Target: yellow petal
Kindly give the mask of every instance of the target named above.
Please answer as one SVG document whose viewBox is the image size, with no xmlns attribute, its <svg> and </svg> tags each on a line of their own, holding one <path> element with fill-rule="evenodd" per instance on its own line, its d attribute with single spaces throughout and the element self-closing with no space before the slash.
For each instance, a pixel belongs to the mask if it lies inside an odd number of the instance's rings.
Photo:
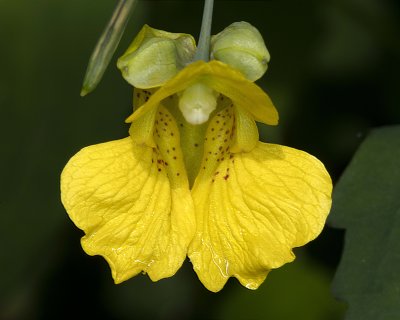
<svg viewBox="0 0 400 320">
<path fill-rule="evenodd" d="M 178 126 L 180 135 L 180 145 L 183 155 L 190 186 L 192 186 L 200 166 L 203 154 L 204 135 L 207 128 L 207 123 L 198 125 L 192 125 L 186 121 L 178 107 L 179 99 L 177 95 L 173 95 L 166 99 L 161 103 L 167 108 L 174 118 Z"/>
<path fill-rule="evenodd" d="M 158 108 L 154 108 L 148 112 L 131 123 L 131 125 L 129 129 L 129 133 L 135 143 L 140 144 L 144 144 L 150 147 L 155 147 L 155 143 L 153 137 L 154 129 Z M 144 90 L 134 88 L 134 106 L 136 107 L 141 105 L 147 101 L 151 95 L 153 91 L 151 90 Z"/>
<path fill-rule="evenodd" d="M 248 152 L 252 150 L 257 144 L 259 139 L 258 130 L 257 126 L 253 118 L 250 113 L 243 109 L 235 107 L 235 128 L 230 150 L 235 153 L 240 152 Z"/>
<path fill-rule="evenodd" d="M 194 235 L 194 210 L 182 159 L 182 154 L 179 148 L 169 150 L 168 157 L 164 157 L 165 150 L 171 145 L 179 144 L 179 137 L 176 125 L 170 122 L 168 129 L 154 139 L 158 149 L 154 149 L 144 145 L 135 144 L 130 137 L 84 148 L 69 161 L 62 174 L 61 181 L 62 201 L 71 219 L 86 234 L 82 239 L 82 246 L 89 255 L 101 255 L 109 262 L 115 282 L 119 283 L 141 272 L 147 272 L 153 281 L 173 275 L 184 261 L 188 245 Z"/>
<path fill-rule="evenodd" d="M 321 232 L 331 205 L 331 180 L 322 163 L 312 156 L 302 151 L 278 145 L 259 143 L 251 152 L 231 154 L 220 159 L 214 173 L 209 170 L 202 170 L 196 180 L 192 192 L 196 213 L 197 233 L 189 247 L 188 254 L 196 272 L 204 285 L 211 291 L 220 291 L 230 276 L 236 277 L 240 283 L 250 289 L 256 289 L 263 281 L 271 269 L 277 268 L 294 259 L 292 248 L 303 245 L 313 239 Z"/>
<path fill-rule="evenodd" d="M 236 107 L 244 109 L 252 115 L 256 121 L 259 121 L 267 124 L 274 125 L 278 123 L 278 114 L 269 97 L 262 89 L 252 82 L 246 79 L 240 72 L 233 69 L 221 62 L 214 60 L 207 63 L 203 61 L 198 61 L 191 64 L 186 67 L 167 82 L 151 96 L 149 100 L 127 119 L 126 122 L 131 122 L 155 107 L 164 99 L 187 88 L 193 84 L 199 82 L 203 83 L 231 99 L 233 103 Z"/>
<path fill-rule="evenodd" d="M 133 105 L 135 109 L 137 109 L 149 100 L 150 96 L 156 91 L 157 91 L 157 88 L 145 89 L 134 88 L 133 91 Z"/>
</svg>

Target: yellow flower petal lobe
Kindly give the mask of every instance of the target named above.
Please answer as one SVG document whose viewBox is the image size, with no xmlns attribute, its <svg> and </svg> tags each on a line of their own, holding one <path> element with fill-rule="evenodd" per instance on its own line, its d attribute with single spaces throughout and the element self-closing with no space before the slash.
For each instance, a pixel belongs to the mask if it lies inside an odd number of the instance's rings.
<svg viewBox="0 0 400 320">
<path fill-rule="evenodd" d="M 262 89 L 252 82 L 246 79 L 240 72 L 233 69 L 221 62 L 215 60 L 210 62 L 198 61 L 187 66 L 176 75 L 168 81 L 153 94 L 149 100 L 125 121 L 130 122 L 144 114 L 156 106 L 164 99 L 187 88 L 193 84 L 198 82 L 203 83 L 231 99 L 234 105 L 245 110 L 251 114 L 255 120 L 272 125 L 278 124 L 278 114 L 269 97 Z"/>
<path fill-rule="evenodd" d="M 181 265 L 186 257 L 187 247 L 193 236 L 195 228 L 193 203 L 191 198 L 180 149 L 176 148 L 168 157 L 164 157 L 168 147 L 179 143 L 178 129 L 172 121 L 167 130 L 154 138 L 156 149 L 143 144 L 138 144 L 130 137 L 84 148 L 71 159 L 63 171 L 61 181 L 62 201 L 71 219 L 86 234 L 82 239 L 82 246 L 89 255 L 101 255 L 109 262 L 115 282 L 119 283 L 143 271 L 147 273 L 153 281 L 173 275 Z"/>
<path fill-rule="evenodd" d="M 192 190 L 196 213 L 197 233 L 189 247 L 188 255 L 202 283 L 211 291 L 220 291 L 230 276 L 236 277 L 246 288 L 255 289 L 263 282 L 269 271 L 293 260 L 292 248 L 303 245 L 314 238 L 321 232 L 331 205 L 331 183 L 330 178 L 322 164 L 314 157 L 302 151 L 278 145 L 259 143 L 251 152 L 231 154 L 219 162 L 212 178 L 205 170 L 201 171 Z"/>
<path fill-rule="evenodd" d="M 154 140 L 156 144 L 156 149 L 159 155 L 158 163 L 167 174 L 171 183 L 171 187 L 174 188 L 175 186 L 184 188 L 189 190 L 189 186 L 185 166 L 184 159 L 180 143 L 180 133 L 175 120 L 170 112 L 161 104 L 157 111 L 155 122 Z"/>
<path fill-rule="evenodd" d="M 235 124 L 234 108 L 231 103 L 228 106 L 217 111 L 217 112 L 211 120 L 208 126 L 204 140 L 204 153 L 199 172 L 196 178 L 195 184 L 199 177 L 204 177 L 206 176 L 212 180 L 212 177 L 221 173 L 217 169 L 220 163 L 230 157 L 230 147 L 232 139 L 234 135 L 235 129 L 234 122 Z"/>
</svg>

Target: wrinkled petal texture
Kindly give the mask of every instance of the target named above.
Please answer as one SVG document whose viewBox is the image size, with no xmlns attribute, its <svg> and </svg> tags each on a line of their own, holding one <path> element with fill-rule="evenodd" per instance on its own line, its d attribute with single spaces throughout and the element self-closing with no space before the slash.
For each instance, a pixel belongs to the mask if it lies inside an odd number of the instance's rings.
<svg viewBox="0 0 400 320">
<path fill-rule="evenodd" d="M 210 290 L 215 292 L 221 290 L 229 277 L 236 277 L 240 283 L 250 289 L 255 289 L 263 282 L 269 271 L 293 260 L 292 248 L 303 245 L 316 237 L 322 230 L 331 205 L 331 180 L 322 163 L 312 156 L 302 151 L 283 146 L 259 142 L 251 152 L 226 154 L 222 156 L 215 153 L 218 165 L 211 176 L 209 170 L 204 169 L 198 176 L 192 191 L 196 213 L 197 233 L 189 247 L 188 254 L 196 272 L 204 285 Z M 211 151 L 206 162 L 213 162 Z"/>
<path fill-rule="evenodd" d="M 133 143 L 132 138 L 128 138 L 91 146 L 84 148 L 71 159 L 63 171 L 61 183 L 62 201 L 70 217 L 77 226 L 86 232 L 81 242 L 86 253 L 90 255 L 101 255 L 109 262 L 115 282 L 119 283 L 143 271 L 147 273 L 153 281 L 173 275 L 182 264 L 186 256 L 188 246 L 194 234 L 194 213 L 193 204 L 184 171 L 177 172 L 182 165 L 177 164 L 166 167 L 165 162 L 153 148 Z M 177 150 L 171 156 L 171 161 L 180 162 L 181 153 Z M 167 129 L 165 135 L 171 136 Z M 174 174 L 171 179 L 167 177 Z"/>
<path fill-rule="evenodd" d="M 147 102 L 126 120 L 126 122 L 131 122 L 154 108 L 164 99 L 176 93 L 181 92 L 195 83 L 201 82 L 212 88 L 216 91 L 231 99 L 235 106 L 242 108 L 251 114 L 255 120 L 271 125 L 276 125 L 278 122 L 278 113 L 268 95 L 258 86 L 244 77 L 240 72 L 219 61 L 214 60 L 209 62 L 199 61 L 193 63 L 187 66 L 155 92 Z"/>
</svg>

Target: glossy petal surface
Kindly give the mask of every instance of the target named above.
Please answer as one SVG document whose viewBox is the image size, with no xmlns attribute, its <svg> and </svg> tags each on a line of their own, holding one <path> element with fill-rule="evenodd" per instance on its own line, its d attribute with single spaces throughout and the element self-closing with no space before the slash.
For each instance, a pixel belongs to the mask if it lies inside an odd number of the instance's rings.
<svg viewBox="0 0 400 320">
<path fill-rule="evenodd" d="M 187 247 L 194 234 L 193 204 L 184 171 L 179 170 L 182 160 L 179 150 L 171 155 L 171 159 L 180 162 L 170 166 L 165 165 L 166 160 L 162 158 L 162 152 L 144 145 L 135 144 L 130 137 L 124 139 L 91 146 L 83 149 L 70 160 L 62 174 L 61 190 L 63 203 L 71 219 L 86 234 L 82 239 L 82 246 L 88 255 L 102 255 L 110 265 L 115 282 L 119 283 L 143 271 L 148 273 L 153 281 L 173 275 L 181 265 L 186 257 Z M 156 143 L 161 144 L 160 149 L 168 148 L 170 141 L 160 142 L 162 137 L 156 137 Z M 168 136 L 172 138 L 168 130 Z"/>
<path fill-rule="evenodd" d="M 214 170 L 202 170 L 196 180 L 192 192 L 196 213 L 197 233 L 189 247 L 188 254 L 201 281 L 210 291 L 220 291 L 230 276 L 236 277 L 245 286 L 250 289 L 255 289 L 263 282 L 269 271 L 293 260 L 292 248 L 303 245 L 313 239 L 321 232 L 331 205 L 331 180 L 322 163 L 312 156 L 302 151 L 278 145 L 259 143 L 251 152 L 220 155 L 216 156 L 218 161 Z"/>
</svg>

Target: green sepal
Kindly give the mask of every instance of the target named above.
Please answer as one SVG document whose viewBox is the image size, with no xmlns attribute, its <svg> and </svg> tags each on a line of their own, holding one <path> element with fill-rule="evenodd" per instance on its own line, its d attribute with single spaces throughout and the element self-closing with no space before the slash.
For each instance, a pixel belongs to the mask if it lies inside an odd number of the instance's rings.
<svg viewBox="0 0 400 320">
<path fill-rule="evenodd" d="M 127 50 L 117 61 L 117 66 L 121 71 L 124 78 L 132 85 L 137 88 L 145 89 L 157 87 L 162 85 L 172 77 L 187 64 L 191 61 L 195 53 L 196 46 L 194 38 L 190 34 L 176 33 L 172 33 L 152 28 L 148 25 L 144 25 Z"/>
<path fill-rule="evenodd" d="M 267 69 L 270 56 L 260 32 L 253 26 L 246 22 L 242 21 L 240 22 L 235 22 L 216 35 L 212 36 L 211 41 L 211 59 L 218 60 L 227 64 L 243 73 L 249 81 L 255 81 L 263 76 Z"/>
</svg>

